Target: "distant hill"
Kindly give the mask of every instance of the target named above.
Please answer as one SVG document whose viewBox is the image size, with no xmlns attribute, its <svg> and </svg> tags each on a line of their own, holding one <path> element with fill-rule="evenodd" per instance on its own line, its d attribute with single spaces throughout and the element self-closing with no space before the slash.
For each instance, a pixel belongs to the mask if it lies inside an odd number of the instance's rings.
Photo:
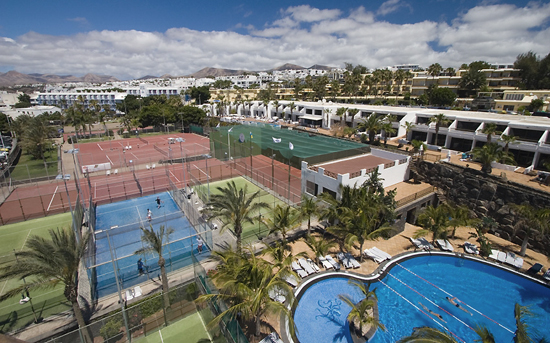
<svg viewBox="0 0 550 343">
<path fill-rule="evenodd" d="M 218 68 L 206 67 L 192 74 L 185 76 L 188 77 L 199 78 L 203 78 L 211 76 L 215 77 L 222 76 L 230 76 L 241 75 L 246 72 L 247 73 L 255 73 L 251 71 L 240 70 L 226 69 Z"/>
<path fill-rule="evenodd" d="M 318 65 L 316 64 L 306 69 L 310 69 L 325 70 L 330 70 L 335 69 L 335 68 L 327 66 L 322 65 Z"/>
<path fill-rule="evenodd" d="M 292 70 L 299 70 L 306 69 L 306 68 L 293 64 L 287 63 L 283 65 L 272 69 L 268 71 L 275 71 Z"/>
<path fill-rule="evenodd" d="M 0 86 L 7 86 L 22 85 L 44 83 L 42 84 L 50 83 L 48 84 L 71 82 L 84 82 L 103 83 L 113 81 L 120 81 L 112 76 L 88 74 L 82 77 L 78 77 L 70 75 L 64 75 L 42 74 L 35 73 L 31 74 L 25 74 L 14 71 L 10 71 L 6 73 L 0 73 Z"/>
<path fill-rule="evenodd" d="M 147 75 L 145 76 L 144 76 L 140 78 L 136 79 L 139 80 L 155 79 L 159 77 L 151 75 Z"/>
</svg>

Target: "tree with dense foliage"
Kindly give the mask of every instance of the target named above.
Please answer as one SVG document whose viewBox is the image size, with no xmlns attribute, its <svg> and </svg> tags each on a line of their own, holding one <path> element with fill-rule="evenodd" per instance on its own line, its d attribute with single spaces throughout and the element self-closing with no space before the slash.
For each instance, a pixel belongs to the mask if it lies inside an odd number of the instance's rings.
<svg viewBox="0 0 550 343">
<path fill-rule="evenodd" d="M 520 88 L 525 89 L 538 89 L 538 79 L 539 59 L 537 55 L 532 51 L 522 54 L 518 55 L 514 64 L 514 69 L 520 69 L 519 75 L 521 78 Z"/>
<path fill-rule="evenodd" d="M 406 134 L 405 136 L 408 140 L 409 133 L 415 128 L 415 124 L 412 122 L 410 122 L 406 121 L 404 125 L 400 125 L 406 130 Z"/>
<path fill-rule="evenodd" d="M 320 262 L 319 258 L 327 255 L 332 248 L 336 247 L 336 242 L 328 240 L 323 237 L 315 237 L 312 235 L 307 236 L 305 241 L 307 245 L 312 251 L 315 255 L 317 264 L 321 263 Z"/>
<path fill-rule="evenodd" d="M 367 284 L 353 280 L 348 281 L 348 283 L 359 289 L 365 299 L 356 304 L 348 295 L 339 294 L 338 298 L 351 307 L 351 310 L 347 317 L 348 322 L 352 323 L 357 330 L 358 336 L 363 337 L 363 327 L 371 327 L 373 326 L 385 331 L 385 326 L 381 323 L 378 320 L 374 315 L 374 308 L 377 298 L 375 290 L 370 291 L 369 288 L 370 284 Z"/>
<path fill-rule="evenodd" d="M 31 235 L 25 243 L 25 249 L 15 252 L 16 260 L 12 263 L 3 265 L 0 269 L 0 281 L 27 278 L 27 283 L 20 283 L 14 288 L 4 292 L 0 297 L 0 302 L 19 295 L 24 291 L 29 291 L 43 289 L 52 289 L 60 284 L 64 286 L 63 295 L 71 303 L 73 312 L 85 342 L 92 343 L 91 335 L 86 328 L 86 322 L 78 301 L 79 266 L 83 259 L 90 235 L 86 234 L 78 240 L 73 230 L 69 229 L 49 230 L 49 238 Z"/>
<path fill-rule="evenodd" d="M 458 205 L 451 203 L 445 204 L 439 206 L 446 206 L 450 217 L 449 222 L 449 226 L 453 227 L 453 230 L 451 234 L 451 238 L 456 238 L 456 231 L 459 226 L 464 226 L 471 225 L 474 221 L 470 217 L 470 211 L 466 205 Z"/>
<path fill-rule="evenodd" d="M 345 120 L 347 111 L 348 111 L 348 108 L 344 107 L 340 107 L 336 110 L 336 114 L 339 118 L 340 116 L 340 125 L 343 126 L 343 121 Z"/>
<path fill-rule="evenodd" d="M 414 328 L 412 334 L 408 336 L 402 338 L 396 343 L 431 343 L 429 342 L 438 343 L 459 343 L 450 333 L 443 332 L 436 328 L 435 328 L 425 326 L 423 327 Z"/>
<path fill-rule="evenodd" d="M 171 227 L 166 228 L 162 224 L 156 232 L 151 224 L 148 229 L 141 227 L 141 239 L 144 244 L 144 246 L 133 253 L 136 255 L 142 255 L 148 253 L 153 253 L 158 255 L 158 265 L 160 269 L 162 284 L 164 307 L 170 307 L 169 293 L 168 280 L 165 267 L 166 261 L 162 253 L 165 245 L 168 244 L 170 236 L 175 230 Z"/>
<path fill-rule="evenodd" d="M 463 73 L 459 82 L 459 87 L 466 92 L 467 96 L 468 95 L 476 94 L 477 89 L 478 90 L 486 84 L 486 78 L 485 74 L 478 69 L 472 66 L 471 64 L 467 72 Z"/>
<path fill-rule="evenodd" d="M 49 125 L 43 116 L 38 116 L 34 117 L 30 117 L 21 135 L 21 146 L 36 159 L 42 159 L 46 168 L 45 153 L 48 151 L 52 150 L 52 145 L 53 141 L 49 138 L 55 133 L 55 128 Z"/>
<path fill-rule="evenodd" d="M 260 190 L 248 195 L 248 186 L 238 189 L 234 181 L 232 181 L 225 187 L 216 187 L 220 194 L 212 194 L 209 201 L 205 206 L 202 212 L 209 220 L 218 219 L 222 222 L 221 232 L 230 227 L 237 239 L 237 251 L 241 252 L 241 237 L 243 229 L 243 225 L 246 223 L 254 224 L 257 219 L 256 213 L 260 210 L 269 208 L 269 204 L 262 201 L 258 201 L 260 196 Z"/>
<path fill-rule="evenodd" d="M 194 87 L 190 88 L 187 92 L 191 98 L 195 100 L 195 104 L 199 105 L 207 102 L 211 98 L 211 94 L 209 88 L 209 86 L 202 86 L 200 87 Z"/>
<path fill-rule="evenodd" d="M 20 93 L 22 94 L 18 95 L 18 101 L 15 105 L 15 108 L 27 108 L 32 106 L 31 101 L 30 95 L 24 93 Z"/>
<path fill-rule="evenodd" d="M 510 154 L 509 153 L 509 145 L 515 143 L 517 140 L 516 136 L 506 135 L 507 134 L 502 134 L 500 138 L 500 142 L 501 141 L 505 144 L 503 150 L 506 155 Z"/>
<path fill-rule="evenodd" d="M 281 233 L 283 240 L 283 244 L 286 244 L 289 231 L 290 231 L 300 226 L 301 220 L 301 216 L 299 211 L 288 205 L 284 206 L 276 205 L 272 213 L 272 218 L 267 217 L 265 220 L 269 229 L 269 234 L 276 233 Z"/>
<path fill-rule="evenodd" d="M 427 70 L 429 75 L 430 75 L 434 78 L 437 76 L 439 76 L 443 69 L 443 67 L 438 63 L 434 63 L 430 65 Z"/>
<path fill-rule="evenodd" d="M 429 94 L 428 98 L 431 105 L 442 106 L 452 106 L 456 99 L 456 95 L 451 89 L 447 88 L 435 87 Z"/>
<path fill-rule="evenodd" d="M 263 258 L 256 257 L 253 251 L 234 252 L 230 251 L 218 252 L 214 251 L 211 255 L 220 262 L 213 277 L 220 290 L 219 294 L 209 294 L 200 296 L 196 302 L 216 302 L 220 300 L 225 301 L 228 306 L 227 310 L 223 311 L 209 323 L 208 328 L 216 325 L 224 318 L 228 316 L 241 320 L 250 321 L 254 324 L 254 335 L 258 338 L 261 334 L 261 319 L 267 315 L 283 314 L 289 322 L 290 332 L 294 332 L 294 323 L 289 309 L 283 304 L 271 299 L 270 294 L 275 293 L 282 295 L 291 304 L 294 298 L 291 288 L 283 279 L 293 274 L 290 269 L 293 258 L 289 253 L 277 266 Z"/>
<path fill-rule="evenodd" d="M 352 127 L 353 127 L 355 115 L 357 115 L 357 112 L 358 114 L 360 110 L 356 108 L 350 108 L 349 110 L 348 108 L 347 114 L 344 114 L 345 118 L 344 121 L 346 124 L 347 127 L 347 119 L 346 115 L 349 115 L 351 118 L 351 122 L 349 126 Z"/>
</svg>

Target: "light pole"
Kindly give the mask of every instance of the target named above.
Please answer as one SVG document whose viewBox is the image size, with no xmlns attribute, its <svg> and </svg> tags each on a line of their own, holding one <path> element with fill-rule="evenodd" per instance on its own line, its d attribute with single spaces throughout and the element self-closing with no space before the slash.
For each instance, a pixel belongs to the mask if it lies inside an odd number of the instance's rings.
<svg viewBox="0 0 550 343">
<path fill-rule="evenodd" d="M 207 184 L 207 190 L 208 194 L 207 198 L 207 202 L 209 202 L 210 194 L 209 176 L 208 163 L 208 159 L 212 157 L 211 156 L 207 154 L 204 154 L 203 157 L 205 157 L 206 162 L 206 166 Z"/>
<path fill-rule="evenodd" d="M 274 182 L 274 157 L 277 155 L 273 154 L 272 155 L 272 190 L 275 191 Z M 273 150 L 272 151 L 273 153 Z"/>
<path fill-rule="evenodd" d="M 184 160 L 183 152 L 182 147 L 182 142 L 186 142 L 185 141 L 183 138 L 180 142 L 180 149 L 182 165 L 183 174 L 184 182 L 184 190 L 185 196 L 187 193 L 187 189 L 186 176 Z"/>
</svg>

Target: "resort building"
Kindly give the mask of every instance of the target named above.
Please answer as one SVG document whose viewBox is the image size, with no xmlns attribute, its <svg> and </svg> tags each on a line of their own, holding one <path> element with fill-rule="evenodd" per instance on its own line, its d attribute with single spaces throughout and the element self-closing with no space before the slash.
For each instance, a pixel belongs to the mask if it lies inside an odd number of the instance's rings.
<svg viewBox="0 0 550 343">
<path fill-rule="evenodd" d="M 301 172 L 302 170 L 302 193 L 306 193 L 312 196 L 316 196 L 324 192 L 326 192 L 338 199 L 341 197 L 340 190 L 340 185 L 353 187 L 364 183 L 372 172 L 378 168 L 383 184 L 384 188 L 392 186 L 409 179 L 410 169 L 409 171 L 410 156 L 374 148 L 372 148 L 370 154 L 354 156 L 343 159 L 335 160 L 316 165 L 308 165 L 307 161 L 302 161 Z"/>
</svg>

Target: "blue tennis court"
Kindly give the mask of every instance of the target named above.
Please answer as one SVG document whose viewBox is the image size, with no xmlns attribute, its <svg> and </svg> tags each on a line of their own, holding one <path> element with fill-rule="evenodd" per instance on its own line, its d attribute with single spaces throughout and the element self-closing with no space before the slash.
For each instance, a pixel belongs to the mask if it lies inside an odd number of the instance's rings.
<svg viewBox="0 0 550 343">
<path fill-rule="evenodd" d="M 95 244 L 95 272 L 92 279 L 95 279 L 96 295 L 100 297 L 117 292 L 116 280 L 114 270 L 116 268 L 121 289 L 128 288 L 153 278 L 158 278 L 160 271 L 158 264 L 158 255 L 151 253 L 135 255 L 136 251 L 145 246 L 141 239 L 141 232 L 140 227 L 146 227 L 150 225 L 157 231 L 162 224 L 167 228 L 173 228 L 174 230 L 163 250 L 163 256 L 166 261 L 166 271 L 170 272 L 192 264 L 191 253 L 194 248 L 197 253 L 197 233 L 168 192 L 138 198 L 99 206 L 96 209 Z M 137 262 L 141 258 L 144 264 L 144 272 L 141 276 L 138 271 Z M 209 255 L 208 247 L 204 244 L 202 253 L 196 257 L 203 258 Z M 148 209 L 152 212 L 150 221 L 147 217 Z M 160 209 L 157 204 L 157 196 L 160 200 Z"/>
</svg>

